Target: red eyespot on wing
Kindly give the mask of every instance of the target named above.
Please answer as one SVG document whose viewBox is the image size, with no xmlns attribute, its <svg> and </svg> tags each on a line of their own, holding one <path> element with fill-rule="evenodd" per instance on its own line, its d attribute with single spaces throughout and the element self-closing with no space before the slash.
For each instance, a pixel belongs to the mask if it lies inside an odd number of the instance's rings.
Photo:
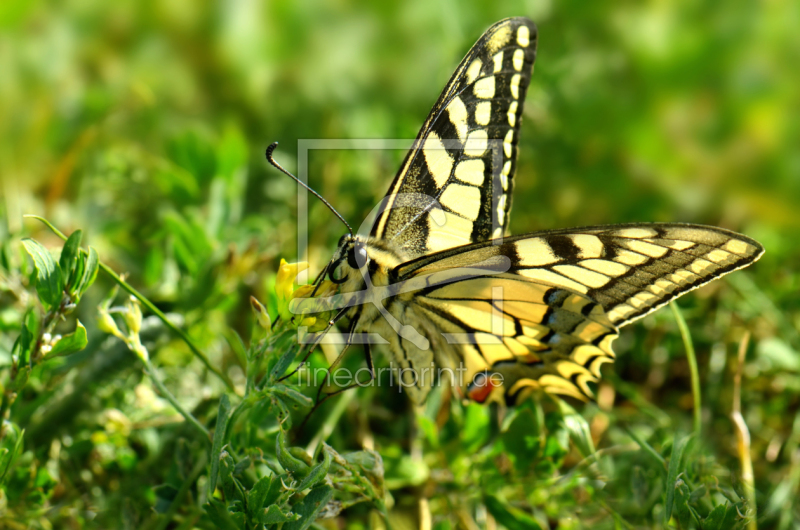
<svg viewBox="0 0 800 530">
<path fill-rule="evenodd" d="M 482 372 L 475 375 L 472 382 L 467 389 L 467 397 L 472 400 L 478 403 L 484 403 L 492 392 L 492 390 L 498 386 L 493 379 L 487 374 Z"/>
</svg>

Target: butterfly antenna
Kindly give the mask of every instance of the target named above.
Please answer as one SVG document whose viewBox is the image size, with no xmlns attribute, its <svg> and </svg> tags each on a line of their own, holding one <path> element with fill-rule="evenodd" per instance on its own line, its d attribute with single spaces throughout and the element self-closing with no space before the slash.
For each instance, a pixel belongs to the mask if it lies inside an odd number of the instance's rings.
<svg viewBox="0 0 800 530">
<path fill-rule="evenodd" d="M 337 216 L 347 228 L 351 236 L 353 235 L 353 231 L 351 227 L 347 222 L 342 215 L 339 214 L 331 204 L 318 193 L 285 169 L 278 163 L 274 160 L 273 155 L 274 150 L 278 147 L 278 142 L 275 142 L 266 149 L 266 158 L 273 166 L 294 180 L 315 196 L 333 212 L 335 216 Z"/>
</svg>

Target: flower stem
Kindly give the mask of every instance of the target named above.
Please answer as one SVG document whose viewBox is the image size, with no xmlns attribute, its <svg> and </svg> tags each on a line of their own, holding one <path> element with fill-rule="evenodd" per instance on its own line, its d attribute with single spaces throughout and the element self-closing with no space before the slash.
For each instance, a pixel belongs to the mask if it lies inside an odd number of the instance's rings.
<svg viewBox="0 0 800 530">
<path fill-rule="evenodd" d="M 702 423 L 701 394 L 699 372 L 694 348 L 687 324 L 678 307 L 674 302 L 670 302 L 670 306 L 677 322 L 685 348 L 690 370 L 691 383 L 694 405 L 693 417 L 694 421 L 694 433 L 697 438 L 701 437 Z"/>
<path fill-rule="evenodd" d="M 145 371 L 164 398 L 183 416 L 185 420 L 192 424 L 199 432 L 203 434 L 206 440 L 210 442 L 210 434 L 207 428 L 200 423 L 193 415 L 184 409 L 173 395 L 169 391 L 159 378 L 154 367 L 149 359 L 140 358 L 145 366 Z"/>
<path fill-rule="evenodd" d="M 125 290 L 137 299 L 149 310 L 165 323 L 165 325 L 179 336 L 187 345 L 195 356 L 213 373 L 227 386 L 230 391 L 236 394 L 235 388 L 233 384 L 225 375 L 212 365 L 206 356 L 199 348 L 195 346 L 186 332 L 179 328 L 169 320 L 163 312 L 162 312 L 143 295 L 126 282 L 109 267 L 100 261 L 99 267 L 107 274 L 119 285 Z M 28 217 L 36 219 L 42 222 L 58 236 L 66 241 L 67 237 L 46 219 L 39 216 L 31 215 L 25 215 Z M 82 248 L 80 252 L 85 252 Z"/>
</svg>

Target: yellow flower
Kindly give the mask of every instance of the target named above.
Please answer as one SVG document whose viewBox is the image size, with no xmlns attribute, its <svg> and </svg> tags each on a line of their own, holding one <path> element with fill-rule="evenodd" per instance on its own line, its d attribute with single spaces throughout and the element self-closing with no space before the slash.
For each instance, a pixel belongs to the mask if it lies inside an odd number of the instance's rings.
<svg viewBox="0 0 800 530">
<path fill-rule="evenodd" d="M 307 262 L 287 263 L 283 258 L 281 260 L 276 280 L 276 293 L 279 306 L 288 303 L 294 290 L 294 285 L 298 274 L 305 270 L 310 266 Z"/>
<path fill-rule="evenodd" d="M 295 287 L 297 275 L 308 268 L 308 263 L 304 262 L 290 264 L 282 259 L 276 281 L 276 295 L 278 303 L 279 315 L 281 319 L 297 327 L 308 327 L 310 332 L 320 331 L 326 328 L 332 312 L 326 309 L 320 299 L 332 296 L 338 289 L 337 285 L 327 280 L 323 281 L 317 286 L 312 284 Z"/>
</svg>

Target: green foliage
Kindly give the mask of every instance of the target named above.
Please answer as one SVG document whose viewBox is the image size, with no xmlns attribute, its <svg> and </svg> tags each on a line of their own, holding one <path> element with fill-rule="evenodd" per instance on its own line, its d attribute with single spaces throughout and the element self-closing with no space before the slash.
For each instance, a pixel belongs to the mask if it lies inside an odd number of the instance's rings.
<svg viewBox="0 0 800 530">
<path fill-rule="evenodd" d="M 800 15 L 796 3 L 513 3 L 228 2 L 203 4 L 114 2 L 50 5 L 11 0 L 0 6 L 0 136 L 0 394 L 0 528 L 422 528 L 560 528 L 793 528 L 800 525 L 800 302 L 797 128 L 799 72 L 795 65 Z M 273 291 L 280 259 L 297 260 L 297 187 L 263 162 L 264 147 L 279 139 L 278 160 L 294 171 L 295 140 L 306 138 L 412 138 L 459 59 L 486 26 L 509 15 L 528 15 L 540 25 L 540 48 L 521 133 L 512 232 L 633 221 L 687 221 L 730 227 L 760 240 L 767 250 L 760 263 L 679 300 L 697 361 L 702 409 L 695 416 L 690 369 L 681 332 L 671 312 L 663 310 L 623 330 L 595 404 L 566 403 L 541 396 L 513 409 L 464 405 L 454 392 L 439 388 L 419 411 L 386 378 L 323 402 L 308 419 L 322 377 L 313 378 L 338 352 L 327 346 L 311 354 L 303 370 L 288 378 L 306 352 L 296 342 L 297 332 L 276 319 L 285 305 Z M 402 152 L 311 150 L 307 180 L 355 225 L 375 205 L 399 163 Z M 748 504 L 732 410 L 738 343 L 746 330 L 754 337 L 742 368 L 741 408 L 749 433 L 757 507 Z M 343 231 L 321 204 L 310 201 L 308 215 L 310 276 L 318 272 Z M 71 234 L 62 245 L 47 226 L 20 214 L 42 214 Z M 350 349 L 341 366 L 363 368 L 359 347 Z M 689 445 L 682 433 L 693 432 L 696 417 L 703 427 Z M 377 368 L 388 364 L 376 350 Z"/>
</svg>

